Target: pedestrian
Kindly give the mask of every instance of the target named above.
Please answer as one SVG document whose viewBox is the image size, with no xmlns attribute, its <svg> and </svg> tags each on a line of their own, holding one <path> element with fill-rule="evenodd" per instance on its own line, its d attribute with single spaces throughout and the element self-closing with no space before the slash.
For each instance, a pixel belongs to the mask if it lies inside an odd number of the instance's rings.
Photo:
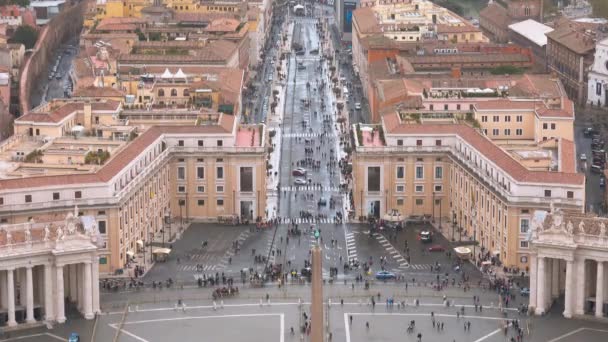
<svg viewBox="0 0 608 342">
<path fill-rule="evenodd" d="M 370 330 L 369 329 L 369 322 L 366 321 L 366 329 Z"/>
<path fill-rule="evenodd" d="M 351 315 L 349 315 L 350 324 L 352 325 L 353 321 L 353 316 Z"/>
<path fill-rule="evenodd" d="M 471 331 L 470 330 L 471 323 L 469 320 L 467 323 L 467 330 Z"/>
<path fill-rule="evenodd" d="M 441 322 L 441 329 L 443 332 L 444 328 L 444 322 Z"/>
</svg>

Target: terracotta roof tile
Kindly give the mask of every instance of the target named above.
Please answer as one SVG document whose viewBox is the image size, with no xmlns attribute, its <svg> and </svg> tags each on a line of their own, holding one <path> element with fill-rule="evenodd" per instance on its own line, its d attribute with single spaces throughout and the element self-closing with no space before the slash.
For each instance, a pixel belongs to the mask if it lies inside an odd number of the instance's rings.
<svg viewBox="0 0 608 342">
<path fill-rule="evenodd" d="M 572 173 L 576 173 L 576 156 L 575 145 L 573 141 L 566 139 L 562 138 L 559 142 L 559 148 L 558 146 L 559 152 L 559 171 L 563 172 Z"/>
<path fill-rule="evenodd" d="M 390 116 L 398 116 L 397 112 L 383 116 L 382 120 L 385 122 L 386 134 L 415 134 L 419 135 L 430 134 L 446 134 L 458 136 L 490 160 L 516 180 L 522 182 L 541 183 L 574 184 L 579 185 L 584 184 L 585 178 L 584 174 L 568 172 L 530 171 L 518 162 L 507 152 L 496 145 L 490 140 L 471 127 L 464 125 L 457 124 L 453 125 L 443 124 L 399 124 L 395 125 L 395 120 L 400 120 L 397 118 L 390 118 Z M 389 124 L 386 123 L 388 119 Z"/>
<path fill-rule="evenodd" d="M 366 34 L 371 33 L 379 33 L 380 31 L 379 27 L 379 23 L 372 8 L 367 7 L 363 8 L 356 9 L 353 13 L 353 23 L 355 21 L 360 33 Z"/>
<path fill-rule="evenodd" d="M 491 3 L 479 12 L 480 17 L 485 19 L 495 24 L 499 27 L 506 29 L 511 22 L 510 21 L 507 10 L 503 7 L 496 3 Z"/>
</svg>

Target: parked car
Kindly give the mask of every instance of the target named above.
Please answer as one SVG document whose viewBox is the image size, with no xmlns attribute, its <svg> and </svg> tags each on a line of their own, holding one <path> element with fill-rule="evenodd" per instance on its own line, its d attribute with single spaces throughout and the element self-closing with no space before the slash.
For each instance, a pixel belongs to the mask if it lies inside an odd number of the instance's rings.
<svg viewBox="0 0 608 342">
<path fill-rule="evenodd" d="M 599 133 L 598 131 L 591 127 L 587 127 L 589 128 L 585 128 L 585 131 L 584 129 L 583 133 L 585 137 L 590 137 Z"/>
<path fill-rule="evenodd" d="M 582 153 L 581 155 L 580 153 L 580 160 L 582 161 L 586 161 L 587 159 L 587 158 L 586 154 Z"/>
<path fill-rule="evenodd" d="M 355 102 L 355 108 L 356 110 L 360 110 L 361 108 L 361 103 L 357 102 L 356 104 Z"/>
<path fill-rule="evenodd" d="M 430 252 L 441 252 L 445 251 L 445 248 L 443 246 L 439 245 L 434 245 L 428 248 L 429 253 Z"/>
<path fill-rule="evenodd" d="M 294 182 L 295 185 L 306 185 L 309 183 L 305 180 L 307 179 L 300 178 L 296 178 Z"/>
<path fill-rule="evenodd" d="M 322 197 L 322 198 L 319 199 L 318 204 L 320 206 L 325 206 L 327 205 L 327 201 L 326 199 Z"/>
<path fill-rule="evenodd" d="M 590 172 L 598 173 L 602 173 L 604 168 L 603 165 L 593 164 L 590 169 L 592 171 Z"/>
<path fill-rule="evenodd" d="M 307 170 L 302 168 L 297 168 L 293 170 L 292 173 L 293 176 L 302 176 L 302 177 L 306 175 L 307 174 Z"/>
<path fill-rule="evenodd" d="M 520 295 L 526 297 L 528 297 L 530 294 L 530 289 L 526 287 L 524 287 L 520 289 Z"/>
<path fill-rule="evenodd" d="M 71 333 L 68 339 L 68 342 L 80 342 L 80 337 L 78 333 L 72 332 L 74 333 Z"/>
<path fill-rule="evenodd" d="M 429 231 L 421 231 L 419 235 L 419 238 L 421 242 L 426 243 L 432 242 L 432 233 Z"/>
<path fill-rule="evenodd" d="M 388 271 L 380 271 L 375 274 L 376 279 L 380 280 L 395 279 L 396 277 L 397 276 L 393 273 Z"/>
<path fill-rule="evenodd" d="M 605 187 L 606 183 L 606 181 L 604 177 L 600 177 L 599 184 L 600 187 Z"/>
</svg>

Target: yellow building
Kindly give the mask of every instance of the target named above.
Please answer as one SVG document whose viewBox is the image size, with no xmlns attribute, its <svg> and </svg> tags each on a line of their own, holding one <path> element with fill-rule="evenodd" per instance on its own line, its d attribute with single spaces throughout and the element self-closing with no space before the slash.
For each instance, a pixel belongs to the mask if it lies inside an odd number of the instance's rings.
<svg viewBox="0 0 608 342">
<path fill-rule="evenodd" d="M 568 211 L 584 212 L 585 186 L 585 175 L 576 173 L 576 156 L 573 141 L 560 137 L 552 144 L 517 146 L 498 145 L 481 132 L 462 121 L 422 122 L 409 121 L 407 113 L 394 112 L 383 116 L 381 125 L 357 125 L 353 127 L 356 145 L 353 157 L 353 195 L 356 217 L 374 216 L 379 218 L 395 209 L 407 218 L 413 216 L 426 216 L 441 226 L 444 234 L 465 240 L 475 239 L 483 249 L 477 248 L 475 258 L 481 253 L 490 253 L 506 265 L 526 269 L 528 265 L 528 231 L 534 209 L 548 209 L 551 204 Z M 545 162 L 547 157 L 552 158 L 549 169 L 535 163 L 535 158 Z"/>
</svg>

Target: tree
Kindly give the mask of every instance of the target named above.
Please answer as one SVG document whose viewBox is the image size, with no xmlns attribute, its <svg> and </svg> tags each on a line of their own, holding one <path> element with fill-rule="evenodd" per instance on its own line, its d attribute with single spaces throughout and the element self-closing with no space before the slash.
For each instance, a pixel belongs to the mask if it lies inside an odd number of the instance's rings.
<svg viewBox="0 0 608 342">
<path fill-rule="evenodd" d="M 8 41 L 11 43 L 20 43 L 24 45 L 27 50 L 33 48 L 38 38 L 39 33 L 36 29 L 28 25 L 20 25 L 15 31 L 14 36 Z"/>
<path fill-rule="evenodd" d="M 17 5 L 21 7 L 28 7 L 30 4 L 30 0 L 11 0 L 10 3 Z"/>
</svg>

